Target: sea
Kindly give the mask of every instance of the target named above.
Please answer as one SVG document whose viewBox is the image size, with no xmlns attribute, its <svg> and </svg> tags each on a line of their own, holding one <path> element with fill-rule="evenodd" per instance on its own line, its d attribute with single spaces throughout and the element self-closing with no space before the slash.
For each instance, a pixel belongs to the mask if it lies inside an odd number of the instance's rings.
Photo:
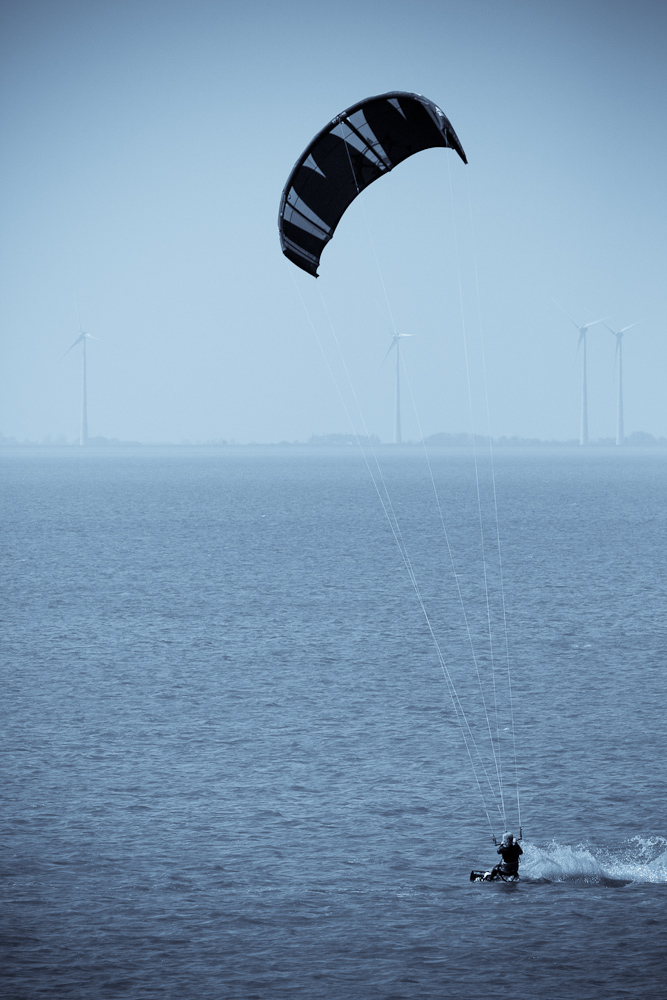
<svg viewBox="0 0 667 1000">
<path fill-rule="evenodd" d="M 667 453 L 657 449 L 457 449 L 381 448 L 376 451 L 296 447 L 199 449 L 3 449 L 0 455 L 1 641 L 0 995 L 11 1000 L 125 998 L 141 1000 L 353 1000 L 665 998 L 667 989 Z M 520 881 L 471 883 L 470 870 L 491 868 L 504 830 L 523 837 Z"/>
</svg>

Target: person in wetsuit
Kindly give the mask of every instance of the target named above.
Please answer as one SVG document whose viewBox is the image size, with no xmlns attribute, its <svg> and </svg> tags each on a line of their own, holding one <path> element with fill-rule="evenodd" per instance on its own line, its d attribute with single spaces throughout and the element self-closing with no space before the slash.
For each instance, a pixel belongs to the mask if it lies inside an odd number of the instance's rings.
<svg viewBox="0 0 667 1000">
<path fill-rule="evenodd" d="M 498 877 L 513 878 L 518 877 L 519 862 L 519 858 L 523 853 L 519 843 L 514 840 L 512 833 L 504 833 L 501 845 L 497 849 L 497 853 L 502 856 L 502 861 L 494 867 L 491 873 L 491 880 Z"/>
</svg>

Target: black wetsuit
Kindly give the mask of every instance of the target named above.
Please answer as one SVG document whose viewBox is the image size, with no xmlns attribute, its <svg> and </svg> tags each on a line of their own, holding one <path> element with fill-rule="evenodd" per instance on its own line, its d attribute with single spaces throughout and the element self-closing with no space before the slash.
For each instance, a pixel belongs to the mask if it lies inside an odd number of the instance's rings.
<svg viewBox="0 0 667 1000">
<path fill-rule="evenodd" d="M 501 844 L 497 849 L 497 853 L 502 856 L 502 862 L 493 869 L 493 875 L 501 875 L 510 877 L 518 875 L 519 862 L 519 858 L 523 853 L 522 849 L 516 841 L 508 845 Z"/>
</svg>

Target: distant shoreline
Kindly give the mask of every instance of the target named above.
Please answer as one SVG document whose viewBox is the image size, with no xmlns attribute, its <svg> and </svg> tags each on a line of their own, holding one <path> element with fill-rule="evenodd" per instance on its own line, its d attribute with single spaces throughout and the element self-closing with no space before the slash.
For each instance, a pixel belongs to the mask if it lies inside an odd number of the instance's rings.
<svg viewBox="0 0 667 1000">
<path fill-rule="evenodd" d="M 386 452 L 409 452 L 426 447 L 432 451 L 459 450 L 489 447 L 489 438 L 481 435 L 438 433 L 419 441 L 406 441 L 399 445 L 382 441 L 374 436 L 357 438 L 351 434 L 315 435 L 306 441 L 250 442 L 242 443 L 224 440 L 165 442 L 147 442 L 127 441 L 99 436 L 90 439 L 84 447 L 78 441 L 46 440 L 39 442 L 9 438 L 0 435 L 0 452 L 23 451 L 46 451 L 55 453 L 124 451 L 167 450 L 184 452 L 201 450 L 227 452 L 246 450 L 278 449 L 300 451 L 343 450 L 360 447 L 376 449 Z M 627 436 L 622 446 L 617 446 L 614 438 L 600 438 L 582 447 L 577 439 L 561 440 L 501 436 L 490 440 L 493 449 L 527 449 L 548 450 L 571 449 L 584 451 L 604 449 L 637 451 L 667 448 L 667 437 L 657 437 L 645 432 L 635 432 Z"/>
</svg>

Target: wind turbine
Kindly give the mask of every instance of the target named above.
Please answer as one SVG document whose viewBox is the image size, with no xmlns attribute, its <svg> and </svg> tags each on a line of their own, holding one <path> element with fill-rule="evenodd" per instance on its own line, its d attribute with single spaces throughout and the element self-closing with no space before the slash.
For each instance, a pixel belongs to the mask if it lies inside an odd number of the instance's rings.
<svg viewBox="0 0 667 1000">
<path fill-rule="evenodd" d="M 79 332 L 79 336 L 67 350 L 63 356 L 64 357 L 76 346 L 82 342 L 82 398 L 81 415 L 80 438 L 79 443 L 81 447 L 88 445 L 87 399 L 87 382 L 86 359 L 86 341 L 89 339 L 98 339 L 87 333 L 82 330 L 80 319 L 78 311 L 78 307 L 75 302 Z"/>
<path fill-rule="evenodd" d="M 614 330 L 605 323 L 605 327 L 616 337 L 616 358 L 618 362 L 617 405 L 616 445 L 620 446 L 624 444 L 623 403 L 622 380 L 622 341 L 624 333 L 638 324 L 634 323 L 618 331 Z"/>
<path fill-rule="evenodd" d="M 392 340 L 383 362 L 384 363 L 393 349 L 396 349 L 395 415 L 394 444 L 402 444 L 400 409 L 400 350 L 399 343 L 402 338 L 412 336 L 409 334 L 401 334 L 394 332 L 392 335 Z"/>
<path fill-rule="evenodd" d="M 560 304 L 556 302 L 559 307 L 572 322 L 579 332 L 579 337 L 577 349 L 583 344 L 582 387 L 582 401 L 580 435 L 580 445 L 584 446 L 588 444 L 588 419 L 587 396 L 587 364 L 586 335 L 589 328 L 604 321 L 604 319 L 599 319 L 580 326 Z"/>
</svg>

